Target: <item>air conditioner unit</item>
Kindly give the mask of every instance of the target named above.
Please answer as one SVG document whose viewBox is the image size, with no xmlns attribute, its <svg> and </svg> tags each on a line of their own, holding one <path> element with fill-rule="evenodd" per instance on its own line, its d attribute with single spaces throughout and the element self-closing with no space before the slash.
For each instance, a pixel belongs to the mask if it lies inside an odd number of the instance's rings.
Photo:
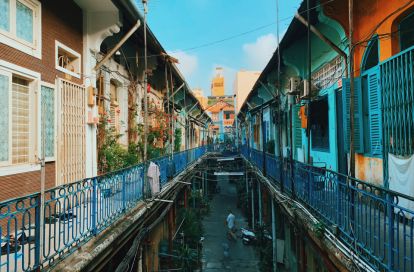
<svg viewBox="0 0 414 272">
<path fill-rule="evenodd" d="M 289 80 L 289 86 L 288 88 L 289 90 L 288 94 L 291 95 L 298 95 L 300 92 L 300 88 L 298 88 L 300 83 L 300 78 L 298 77 L 291 77 Z"/>
<path fill-rule="evenodd" d="M 319 90 L 319 88 L 315 85 L 312 82 L 310 88 L 309 87 L 309 81 L 307 80 L 303 80 L 301 83 L 301 89 L 300 98 L 303 99 L 308 99 L 311 97 L 312 97 L 316 96 Z"/>
</svg>

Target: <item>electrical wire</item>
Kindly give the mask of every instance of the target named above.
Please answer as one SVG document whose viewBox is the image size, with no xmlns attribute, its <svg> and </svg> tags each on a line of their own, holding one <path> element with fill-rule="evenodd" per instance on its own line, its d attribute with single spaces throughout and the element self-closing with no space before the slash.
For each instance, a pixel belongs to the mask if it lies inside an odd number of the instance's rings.
<svg viewBox="0 0 414 272">
<path fill-rule="evenodd" d="M 244 32 L 239 33 L 237 34 L 231 35 L 227 37 L 210 42 L 203 43 L 198 45 L 186 48 L 181 50 L 169 51 L 169 54 L 172 54 L 180 52 L 187 52 L 208 47 L 225 42 L 231 40 L 250 34 L 272 26 L 276 24 L 277 25 L 284 21 L 293 19 L 295 17 L 293 16 L 287 16 L 275 22 L 270 23 L 262 25 Z M 318 4 L 311 8 L 303 10 L 304 11 L 299 12 L 299 14 L 304 14 L 308 12 L 324 6 L 332 2 L 337 1 L 335 0 L 330 0 L 323 3 Z M 151 54 L 153 55 L 148 55 L 147 58 L 165 56 L 162 54 Z M 130 58 L 135 58 L 135 56 L 133 57 L 127 57 Z"/>
</svg>

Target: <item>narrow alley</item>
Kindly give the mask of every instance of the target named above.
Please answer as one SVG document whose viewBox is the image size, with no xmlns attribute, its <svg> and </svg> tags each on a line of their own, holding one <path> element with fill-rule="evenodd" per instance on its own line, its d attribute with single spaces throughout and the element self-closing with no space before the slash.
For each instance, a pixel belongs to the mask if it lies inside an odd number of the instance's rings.
<svg viewBox="0 0 414 272">
<path fill-rule="evenodd" d="M 249 1 L 196 0 L 0 0 L 0 272 L 35 272 L 48 271 L 71 272 L 346 272 L 414 272 L 414 0 L 271 0 Z"/>
<path fill-rule="evenodd" d="M 218 193 L 214 195 L 210 207 L 210 213 L 203 221 L 205 241 L 203 243 L 203 271 L 211 272 L 216 271 L 235 271 L 246 272 L 259 270 L 257 258 L 253 245 L 243 245 L 240 230 L 241 227 L 248 228 L 248 222 L 237 205 L 237 189 L 235 184 L 230 182 L 228 176 L 219 176 L 217 183 L 220 189 Z M 226 218 L 231 210 L 235 214 L 235 219 L 238 239 L 235 241 L 227 237 L 227 231 Z"/>
</svg>

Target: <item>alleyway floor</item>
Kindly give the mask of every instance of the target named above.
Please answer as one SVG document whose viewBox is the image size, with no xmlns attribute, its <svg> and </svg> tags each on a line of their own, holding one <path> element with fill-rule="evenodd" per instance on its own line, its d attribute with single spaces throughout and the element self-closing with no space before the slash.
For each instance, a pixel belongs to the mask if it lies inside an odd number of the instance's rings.
<svg viewBox="0 0 414 272">
<path fill-rule="evenodd" d="M 218 186 L 220 186 L 220 193 L 215 194 L 210 204 L 210 214 L 204 218 L 203 223 L 205 234 L 205 239 L 203 247 L 203 271 L 211 272 L 212 271 L 235 271 L 240 272 L 259 271 L 258 264 L 258 258 L 255 253 L 254 247 L 250 245 L 244 245 L 239 237 L 237 241 L 229 241 L 226 237 L 226 229 L 225 220 L 228 214 L 230 208 L 236 217 L 236 228 L 247 227 L 248 223 L 242 215 L 241 211 L 237 208 L 237 193 L 235 185 L 229 183 L 228 178 L 224 176 L 218 180 Z M 225 253 L 226 246 L 228 249 L 228 254 Z"/>
</svg>

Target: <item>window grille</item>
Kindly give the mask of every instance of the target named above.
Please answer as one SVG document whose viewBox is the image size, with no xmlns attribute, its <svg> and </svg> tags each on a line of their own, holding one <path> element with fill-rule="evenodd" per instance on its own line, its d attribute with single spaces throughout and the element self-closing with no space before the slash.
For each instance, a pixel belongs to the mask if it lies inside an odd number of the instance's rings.
<svg viewBox="0 0 414 272">
<path fill-rule="evenodd" d="M 12 154 L 12 164 L 29 163 L 29 148 L 30 144 L 29 125 L 29 82 L 23 79 L 13 77 L 12 90 Z"/>
<path fill-rule="evenodd" d="M 339 56 L 334 59 L 328 63 L 324 65 L 318 70 L 312 74 L 313 83 L 321 89 L 325 89 L 330 87 L 336 82 L 340 79 L 342 78 L 343 69 L 342 64 L 342 60 Z"/>
<path fill-rule="evenodd" d="M 86 109 L 86 92 L 85 88 L 79 85 L 60 79 L 59 84 L 59 93 L 60 97 L 59 102 L 60 117 L 59 124 L 59 132 L 58 165 L 59 181 L 61 184 L 65 184 L 85 178 L 86 172 L 85 167 L 86 163 L 85 156 L 85 141 Z"/>
</svg>

